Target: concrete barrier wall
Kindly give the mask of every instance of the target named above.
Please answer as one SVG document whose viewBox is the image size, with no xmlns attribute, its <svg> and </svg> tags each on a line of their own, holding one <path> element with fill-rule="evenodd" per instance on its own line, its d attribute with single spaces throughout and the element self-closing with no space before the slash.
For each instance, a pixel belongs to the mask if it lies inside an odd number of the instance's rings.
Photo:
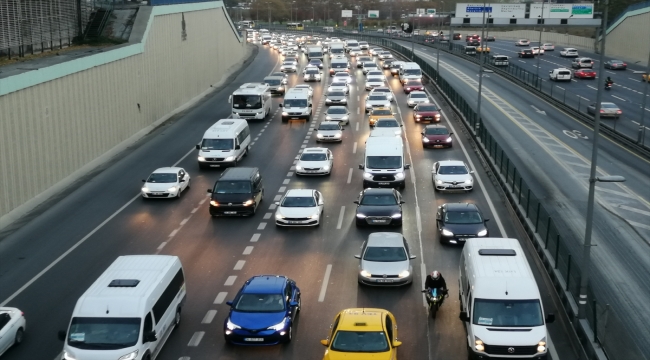
<svg viewBox="0 0 650 360">
<path fill-rule="evenodd" d="M 165 6 L 141 7 L 135 22 L 129 43 L 103 52 L 44 68 L 0 79 L 0 230 L 12 222 L 126 148 L 169 117 L 172 113 L 205 95 L 222 79 L 229 74 L 228 69 L 242 63 L 246 44 L 237 34 L 221 1 Z"/>
<path fill-rule="evenodd" d="M 606 55 L 614 57 L 619 57 L 624 60 L 628 60 L 631 62 L 638 62 L 648 67 L 648 63 L 650 52 L 650 9 L 646 8 L 628 14 L 618 22 L 608 29 L 606 44 Z"/>
<path fill-rule="evenodd" d="M 542 32 L 542 43 L 547 42 L 552 43 L 558 47 L 573 47 L 590 51 L 594 51 L 594 39 L 591 38 L 565 34 L 548 32 Z M 506 31 L 502 32 L 496 31 L 490 31 L 489 34 L 494 36 L 498 39 L 512 40 L 513 42 L 519 39 L 528 39 L 532 42 L 539 42 L 539 31 L 529 30 L 517 30 L 515 31 Z"/>
</svg>

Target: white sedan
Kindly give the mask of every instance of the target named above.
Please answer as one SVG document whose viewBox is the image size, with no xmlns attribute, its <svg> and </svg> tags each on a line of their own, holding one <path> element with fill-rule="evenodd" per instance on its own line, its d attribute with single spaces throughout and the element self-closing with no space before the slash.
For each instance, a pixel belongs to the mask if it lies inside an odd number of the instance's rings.
<svg viewBox="0 0 650 360">
<path fill-rule="evenodd" d="M 346 82 L 342 81 L 333 81 L 328 88 L 328 92 L 335 92 L 339 91 L 343 92 L 346 94 L 350 93 L 349 92 L 349 86 Z"/>
<path fill-rule="evenodd" d="M 545 51 L 554 51 L 555 48 L 553 44 L 551 43 L 545 43 L 540 47 Z"/>
<path fill-rule="evenodd" d="M 317 142 L 342 142 L 342 133 L 343 129 L 339 121 L 322 121 L 316 130 L 316 134 Z"/>
<path fill-rule="evenodd" d="M 421 103 L 429 103 L 430 101 L 426 93 L 422 91 L 413 91 L 408 95 L 407 100 L 407 104 L 409 107 L 413 107 Z"/>
<path fill-rule="evenodd" d="M 143 198 L 180 198 L 183 191 L 190 188 L 190 176 L 183 168 L 177 167 L 165 167 L 156 170 L 145 180 L 141 180 L 145 183 L 141 190 L 141 194 Z"/>
<path fill-rule="evenodd" d="M 531 47 L 531 49 L 534 55 L 543 55 L 545 51 L 544 49 L 536 46 L 535 47 Z"/>
<path fill-rule="evenodd" d="M 388 51 L 385 51 L 378 54 L 378 58 L 381 60 L 389 59 L 393 59 L 393 55 Z"/>
<path fill-rule="evenodd" d="M 333 82 L 338 81 L 345 81 L 345 83 L 350 84 L 352 81 L 352 77 L 346 72 L 336 72 L 332 80 Z"/>
<path fill-rule="evenodd" d="M 18 345 L 23 341 L 24 336 L 24 332 L 26 328 L 26 321 L 23 314 L 19 309 L 10 307 L 0 307 L 0 356 L 6 351 L 13 346 Z"/>
<path fill-rule="evenodd" d="M 333 157 L 332 153 L 329 149 L 321 147 L 316 147 L 312 148 L 306 148 L 304 150 L 295 166 L 295 171 L 296 175 L 330 175 L 333 164 Z"/>
<path fill-rule="evenodd" d="M 471 191 L 473 188 L 473 175 L 474 171 L 470 171 L 468 166 L 462 161 L 447 160 L 434 163 L 432 171 L 432 178 L 434 185 L 434 189 L 437 191 L 447 191 L 451 190 L 464 191 Z"/>
<path fill-rule="evenodd" d="M 369 93 L 369 97 L 371 95 L 376 95 L 381 94 L 386 95 L 389 101 L 392 102 L 394 101 L 394 95 L 392 91 L 389 87 L 385 86 L 379 86 L 381 87 L 376 87 Z"/>
<path fill-rule="evenodd" d="M 563 57 L 579 57 L 578 50 L 574 48 L 564 48 L 564 49 L 560 51 L 560 56 Z"/>
<path fill-rule="evenodd" d="M 293 61 L 284 61 L 280 68 L 280 71 L 285 72 L 296 72 L 297 70 L 297 66 L 295 62 Z"/>
<path fill-rule="evenodd" d="M 514 44 L 517 46 L 528 46 L 530 45 L 530 41 L 526 39 L 520 39 Z"/>
<path fill-rule="evenodd" d="M 280 201 L 275 203 L 277 207 L 275 215 L 275 222 L 277 226 L 319 226 L 321 216 L 324 206 L 324 201 L 322 195 L 319 191 L 311 189 L 291 189 L 286 192 L 284 196 Z"/>
<path fill-rule="evenodd" d="M 402 134 L 402 126 L 396 119 L 392 118 L 379 118 L 375 123 L 375 130 L 380 129 L 389 129 L 392 133 L 391 135 L 397 136 L 401 136 Z"/>
<path fill-rule="evenodd" d="M 371 90 L 377 87 L 381 87 L 386 85 L 385 83 L 385 79 L 383 76 L 379 77 L 378 76 L 374 76 L 372 77 L 368 77 L 365 84 L 365 89 L 367 90 Z"/>
<path fill-rule="evenodd" d="M 383 71 L 379 70 L 370 70 L 366 75 L 368 78 L 374 76 L 381 77 L 385 79 L 385 75 L 384 75 Z"/>
</svg>

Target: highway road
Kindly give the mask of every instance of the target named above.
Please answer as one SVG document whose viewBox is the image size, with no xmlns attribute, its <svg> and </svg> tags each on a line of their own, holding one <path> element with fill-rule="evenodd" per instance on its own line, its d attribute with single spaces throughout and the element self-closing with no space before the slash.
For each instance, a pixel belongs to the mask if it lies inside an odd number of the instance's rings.
<svg viewBox="0 0 650 360">
<path fill-rule="evenodd" d="M 482 116 L 487 127 L 523 176 L 524 180 L 551 213 L 576 262 L 573 266 L 580 264 L 582 240 L 584 236 L 587 193 L 593 134 L 593 130 L 530 93 L 495 74 L 485 74 L 483 84 Z M 650 244 L 650 191 L 647 185 L 650 174 L 650 163 L 605 138 L 600 144 L 598 173 L 603 174 L 622 175 L 628 180 L 623 184 L 597 184 L 597 201 L 593 239 L 597 246 L 592 249 L 592 263 L 591 282 L 600 303 L 609 303 L 630 331 L 629 335 L 639 344 L 650 338 L 650 334 L 646 325 L 650 319 L 642 309 L 650 293 L 650 288 L 644 279 L 650 270 L 650 259 L 647 255 Z M 478 65 L 446 53 L 441 53 L 440 62 L 441 75 L 467 99 L 476 99 L 478 86 Z M 436 50 L 423 46 L 416 46 L 416 55 L 421 56 L 432 64 L 436 63 Z M 402 45 L 410 44 L 401 40 Z"/>
<path fill-rule="evenodd" d="M 258 81 L 279 67 L 279 55 L 271 49 L 261 48 L 254 61 L 235 80 L 156 130 L 97 175 L 89 178 L 72 192 L 52 203 L 51 207 L 0 242 L 0 305 L 16 306 L 25 312 L 28 326 L 24 344 L 5 353 L 4 360 L 55 359 L 63 344 L 57 340 L 57 330 L 66 328 L 76 300 L 117 256 L 131 254 L 167 254 L 180 256 L 187 278 L 188 302 L 183 311 L 181 325 L 172 334 L 158 359 L 315 359 L 321 357 L 325 349 L 319 344 L 337 311 L 351 307 L 384 307 L 395 314 L 403 343 L 399 349 L 400 359 L 467 359 L 465 333 L 459 315 L 457 291 L 459 247 L 440 245 L 434 225 L 435 208 L 442 203 L 464 201 L 476 203 L 486 215 L 491 236 L 521 237 L 521 230 L 457 123 L 443 120 L 455 132 L 453 149 L 423 149 L 420 142 L 421 125 L 413 122 L 398 80 L 389 79 L 397 97 L 394 107 L 404 125 L 409 162 L 413 165 L 403 194 L 405 203 L 403 232 L 415 255 L 415 285 L 402 288 L 361 288 L 356 281 L 358 260 L 353 257 L 370 232 L 401 230 L 355 228 L 353 201 L 362 189 L 362 174 L 357 165 L 362 162 L 363 145 L 370 131 L 362 107 L 365 95 L 361 70 L 355 70 L 349 106 L 353 115 L 340 144 L 325 145 L 334 151 L 333 175 L 323 178 L 298 178 L 292 168 L 302 148 L 316 146 L 314 125 L 324 117 L 323 89 L 329 80 L 314 84 L 315 121 L 282 123 L 278 111 L 279 97 L 274 100 L 273 117 L 261 122 L 249 122 L 254 140 L 251 153 L 239 166 L 258 166 L 265 181 L 265 199 L 257 214 L 250 218 L 210 218 L 206 193 L 222 171 L 199 171 L 194 146 L 212 123 L 231 114 L 227 98 L 241 83 Z M 231 299 L 244 281 L 255 274 L 283 274 L 295 279 L 302 292 L 302 308 L 292 344 L 270 347 L 235 347 L 224 344 L 222 325 L 228 311 L 225 301 Z M 323 222 L 319 228 L 284 229 L 273 226 L 273 201 L 292 188 L 316 188 L 324 194 L 325 206 Z M 140 181 L 156 168 L 173 165 L 184 167 L 192 176 L 192 187 L 180 200 L 144 201 L 139 197 Z M 433 162 L 442 159 L 464 159 L 476 173 L 475 191 L 467 194 L 438 194 L 433 191 L 430 172 Z M 420 291 L 424 274 L 437 268 L 444 274 L 451 291 L 436 320 L 428 319 Z M 567 324 L 560 318 L 548 327 L 553 359 L 576 359 L 568 341 Z M 528 253 L 547 312 L 561 313 L 544 271 L 538 268 L 536 255 Z M 296 75 L 290 75 L 290 85 L 302 83 Z"/>
</svg>

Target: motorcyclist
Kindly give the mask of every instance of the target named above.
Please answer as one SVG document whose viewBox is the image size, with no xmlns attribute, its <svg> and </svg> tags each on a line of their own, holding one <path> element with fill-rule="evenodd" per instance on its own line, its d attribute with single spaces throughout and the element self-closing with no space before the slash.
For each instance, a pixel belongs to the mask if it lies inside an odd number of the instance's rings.
<svg viewBox="0 0 650 360">
<path fill-rule="evenodd" d="M 444 278 L 439 271 L 433 271 L 426 277 L 425 284 L 425 288 L 428 292 L 433 289 L 437 289 L 439 294 L 445 292 L 447 288 L 446 282 Z"/>
<path fill-rule="evenodd" d="M 614 83 L 612 79 L 608 76 L 606 80 L 606 86 L 610 86 Z"/>
</svg>

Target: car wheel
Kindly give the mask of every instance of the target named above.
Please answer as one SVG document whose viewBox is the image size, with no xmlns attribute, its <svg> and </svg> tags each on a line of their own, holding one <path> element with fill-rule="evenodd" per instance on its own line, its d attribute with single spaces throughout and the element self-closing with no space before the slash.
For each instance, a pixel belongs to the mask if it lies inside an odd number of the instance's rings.
<svg viewBox="0 0 650 360">
<path fill-rule="evenodd" d="M 16 333 L 15 335 L 14 342 L 14 346 L 16 346 L 22 343 L 24 336 L 24 332 L 23 328 L 19 328 Z"/>
<path fill-rule="evenodd" d="M 177 328 L 179 327 L 181 320 L 181 308 L 177 309 L 174 320 L 174 327 Z"/>
<path fill-rule="evenodd" d="M 148 353 L 144 355 L 142 359 L 143 360 L 151 360 L 151 357 L 149 353 Z"/>
<path fill-rule="evenodd" d="M 292 339 L 292 330 L 293 326 L 291 325 L 290 325 L 287 336 L 286 341 L 286 343 L 290 343 Z"/>
<path fill-rule="evenodd" d="M 179 188 L 176 198 L 176 199 L 180 199 L 181 197 L 182 192 L 182 188 Z"/>
<path fill-rule="evenodd" d="M 297 312 L 300 312 L 301 310 L 301 298 L 299 295 L 298 300 L 298 305 L 296 309 Z"/>
<path fill-rule="evenodd" d="M 186 185 L 186 190 L 189 190 L 191 187 L 191 180 L 192 179 L 188 180 L 187 187 Z"/>
</svg>

